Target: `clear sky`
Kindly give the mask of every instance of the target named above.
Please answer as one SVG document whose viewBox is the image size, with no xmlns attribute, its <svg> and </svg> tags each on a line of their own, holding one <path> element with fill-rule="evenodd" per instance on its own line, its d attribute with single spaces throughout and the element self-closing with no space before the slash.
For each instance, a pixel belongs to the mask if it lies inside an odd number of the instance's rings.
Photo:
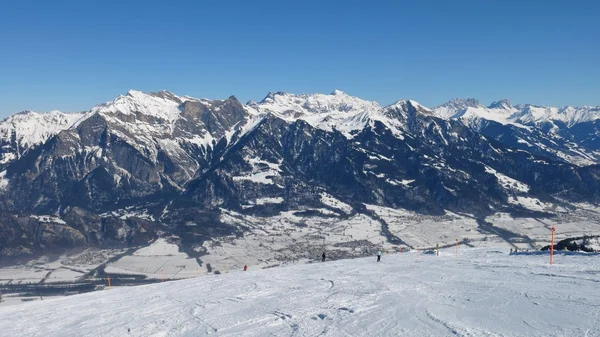
<svg viewBox="0 0 600 337">
<path fill-rule="evenodd" d="M 234 94 L 242 101 L 262 99 L 270 90 L 297 93 L 330 92 L 337 88 L 359 97 L 388 104 L 402 98 L 413 99 L 432 107 L 455 97 L 475 97 L 486 103 L 506 97 L 514 102 L 553 105 L 600 105 L 600 4 L 596 1 L 493 1 L 424 1 L 328 0 L 276 1 L 210 1 L 111 1 L 51 1 L 5 0 L 0 3 L 0 117 L 23 110 L 45 111 L 55 109 L 66 111 L 87 110 L 96 104 L 111 100 L 129 89 L 148 91 L 168 90 L 180 95 L 222 99 Z"/>
</svg>

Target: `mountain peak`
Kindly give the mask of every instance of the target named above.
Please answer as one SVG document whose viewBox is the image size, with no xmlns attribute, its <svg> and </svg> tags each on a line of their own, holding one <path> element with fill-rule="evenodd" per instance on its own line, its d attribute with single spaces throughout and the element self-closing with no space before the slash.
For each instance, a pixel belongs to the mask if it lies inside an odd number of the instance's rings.
<svg viewBox="0 0 600 337">
<path fill-rule="evenodd" d="M 132 89 L 130 89 L 127 93 L 125 97 L 129 97 L 138 100 L 143 100 L 159 98 L 164 100 L 168 100 L 173 101 L 178 103 L 182 103 L 184 101 L 178 96 L 173 93 L 166 90 L 163 90 L 155 92 L 151 92 L 147 93 L 143 91 Z"/>
<path fill-rule="evenodd" d="M 481 106 L 478 100 L 474 98 L 455 98 L 433 109 L 435 115 L 441 118 L 446 119 L 456 118 L 461 116 L 470 108 L 477 108 Z"/>
<path fill-rule="evenodd" d="M 463 108 L 470 107 L 476 107 L 480 106 L 480 102 L 477 99 L 473 98 L 455 98 L 444 104 L 441 106 L 465 107 Z"/>
<path fill-rule="evenodd" d="M 176 101 L 181 101 L 180 97 L 166 90 L 162 90 L 158 92 L 151 92 L 150 95 L 161 98 Z"/>
<path fill-rule="evenodd" d="M 430 115 L 433 111 L 412 100 L 402 99 L 390 105 L 389 105 L 384 108 L 384 115 L 395 118 L 399 118 L 405 120 L 407 119 L 409 115 L 414 115 L 418 113 L 426 115 Z"/>
<path fill-rule="evenodd" d="M 148 93 L 133 89 L 128 91 L 126 95 L 121 95 L 112 101 L 102 104 L 96 106 L 90 110 L 90 114 L 99 113 L 111 115 L 117 113 L 127 115 L 133 115 L 138 114 L 150 116 L 161 119 L 173 121 L 179 118 L 179 107 L 185 100 L 167 91 Z"/>
<path fill-rule="evenodd" d="M 129 89 L 131 90 L 128 90 L 126 96 L 133 97 L 137 97 L 142 96 L 147 94 L 142 91 L 137 90 L 133 89 Z"/>
<path fill-rule="evenodd" d="M 338 96 L 346 95 L 347 94 L 343 91 L 336 89 L 331 93 L 331 95 Z"/>
<path fill-rule="evenodd" d="M 260 103 L 274 102 L 277 96 L 282 96 L 286 94 L 285 92 L 279 91 L 276 92 L 270 91 L 263 99 Z"/>
<path fill-rule="evenodd" d="M 503 100 L 496 101 L 492 103 L 488 106 L 488 108 L 493 109 L 511 109 L 512 107 L 511 102 L 507 99 L 501 99 Z"/>
<path fill-rule="evenodd" d="M 383 108 L 401 108 L 405 107 L 408 102 L 408 100 L 404 99 L 401 99 Z"/>
</svg>

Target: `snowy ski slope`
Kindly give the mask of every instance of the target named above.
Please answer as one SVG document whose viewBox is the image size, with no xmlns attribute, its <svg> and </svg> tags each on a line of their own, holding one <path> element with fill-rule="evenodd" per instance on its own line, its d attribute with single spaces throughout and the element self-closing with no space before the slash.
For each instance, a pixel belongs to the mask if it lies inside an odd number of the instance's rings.
<svg viewBox="0 0 600 337">
<path fill-rule="evenodd" d="M 442 250 L 440 256 L 413 252 L 382 256 L 382 263 L 375 263 L 375 257 L 276 268 L 249 270 L 152 285 L 114 289 L 0 308 L 0 335 L 5 336 L 230 336 L 526 336 L 600 336 L 600 254 L 557 253 L 554 265 L 549 266 L 547 253 L 525 253 L 509 256 L 507 249 L 477 248 L 460 250 L 458 260 L 453 248 Z"/>
</svg>

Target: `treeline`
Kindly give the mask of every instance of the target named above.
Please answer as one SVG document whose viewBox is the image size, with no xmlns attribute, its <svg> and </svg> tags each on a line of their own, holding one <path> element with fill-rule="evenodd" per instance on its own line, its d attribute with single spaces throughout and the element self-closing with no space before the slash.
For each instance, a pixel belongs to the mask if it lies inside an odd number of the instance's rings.
<svg viewBox="0 0 600 337">
<path fill-rule="evenodd" d="M 585 252 L 596 252 L 596 250 L 586 245 L 593 239 L 600 240 L 600 235 L 585 235 L 585 236 L 570 238 L 565 239 L 558 242 L 554 245 L 554 250 L 584 251 Z M 542 251 L 550 250 L 550 245 L 542 247 Z M 578 243 L 579 240 L 582 243 Z"/>
</svg>

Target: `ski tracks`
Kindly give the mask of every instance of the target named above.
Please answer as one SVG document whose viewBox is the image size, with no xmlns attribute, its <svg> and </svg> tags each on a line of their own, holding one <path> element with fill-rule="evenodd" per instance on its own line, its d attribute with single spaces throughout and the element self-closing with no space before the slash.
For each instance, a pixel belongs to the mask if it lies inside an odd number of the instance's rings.
<svg viewBox="0 0 600 337">
<path fill-rule="evenodd" d="M 430 321 L 435 323 L 441 326 L 450 332 L 452 335 L 460 337 L 477 337 L 481 336 L 498 337 L 503 337 L 503 335 L 479 329 L 471 328 L 464 328 L 457 325 L 444 320 L 435 315 L 429 310 L 425 310 L 425 314 Z"/>
</svg>

